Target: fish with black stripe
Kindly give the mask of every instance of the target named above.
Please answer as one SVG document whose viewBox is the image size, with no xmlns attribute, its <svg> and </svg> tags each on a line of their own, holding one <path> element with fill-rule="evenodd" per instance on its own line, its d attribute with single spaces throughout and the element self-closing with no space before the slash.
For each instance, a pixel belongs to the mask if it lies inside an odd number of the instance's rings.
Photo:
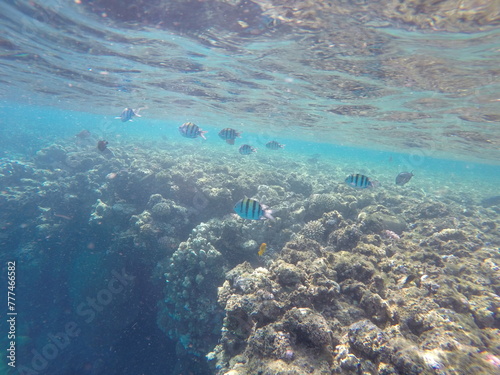
<svg viewBox="0 0 500 375">
<path fill-rule="evenodd" d="M 241 139 L 241 133 L 237 132 L 235 129 L 231 128 L 223 128 L 218 134 L 220 138 L 226 141 L 226 143 L 231 144 L 229 145 L 234 145 L 236 137 L 240 137 Z"/>
<path fill-rule="evenodd" d="M 360 174 L 351 174 L 345 179 L 345 183 L 352 187 L 357 188 L 373 188 L 377 186 L 378 186 L 378 181 L 371 181 L 367 176 Z"/>
<path fill-rule="evenodd" d="M 286 146 L 283 144 L 281 144 L 276 141 L 271 141 L 266 143 L 265 147 L 272 150 L 277 150 L 281 148 L 283 148 Z"/>
<path fill-rule="evenodd" d="M 142 108 L 135 109 L 129 108 L 125 108 L 122 112 L 120 116 L 114 117 L 117 119 L 121 119 L 122 123 L 123 122 L 133 121 L 133 117 L 142 117 L 139 113 L 142 109 L 146 109 L 146 107 L 140 107 Z"/>
<path fill-rule="evenodd" d="M 247 144 L 243 145 L 239 148 L 239 153 L 243 155 L 248 155 L 254 152 L 256 152 L 256 149 L 251 146 Z"/>
<path fill-rule="evenodd" d="M 272 211 L 266 206 L 261 204 L 256 200 L 249 198 L 244 198 L 237 202 L 235 206 L 234 205 L 234 210 L 241 218 L 253 220 L 264 220 L 268 219 L 275 220 L 272 215 Z"/>
<path fill-rule="evenodd" d="M 206 137 L 203 135 L 208 131 L 204 131 L 195 124 L 191 122 L 187 122 L 185 123 L 179 127 L 179 131 L 182 136 L 188 138 L 196 138 L 199 136 L 206 140 Z"/>
</svg>

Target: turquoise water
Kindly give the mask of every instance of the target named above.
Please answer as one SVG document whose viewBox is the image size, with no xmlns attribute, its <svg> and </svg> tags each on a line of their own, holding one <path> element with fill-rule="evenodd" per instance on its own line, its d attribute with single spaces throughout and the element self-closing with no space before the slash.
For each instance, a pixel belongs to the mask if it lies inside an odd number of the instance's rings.
<svg viewBox="0 0 500 375">
<path fill-rule="evenodd" d="M 314 4 L 302 4 L 303 12 L 312 14 L 301 19 L 301 9 L 291 16 L 286 4 L 258 4 L 242 1 L 237 11 L 230 6 L 225 12 L 206 1 L 190 12 L 175 13 L 177 1 L 165 2 L 165 8 L 156 9 L 157 15 L 172 7 L 172 19 L 166 14 L 159 20 L 147 11 L 160 5 L 139 2 L 118 11 L 105 1 L 85 1 L 68 4 L 53 0 L 42 5 L 35 2 L 6 3 L 2 12 L 5 28 L 2 58 L 3 69 L 2 80 L 10 83 L 1 87 L 3 97 L 7 100 L 81 111 L 108 116 L 119 108 L 148 106 L 147 117 L 181 124 L 186 118 L 205 124 L 231 123 L 258 133 L 263 129 L 280 134 L 287 132 L 289 138 L 350 145 L 379 150 L 412 152 L 432 148 L 435 156 L 498 164 L 497 97 L 499 85 L 496 69 L 498 58 L 498 29 L 493 27 L 464 24 L 462 33 L 446 23 L 433 29 L 424 20 L 419 28 L 413 24 L 399 23 L 398 14 L 380 15 L 374 4 L 367 4 L 362 16 L 354 4 L 337 4 L 341 9 L 314 10 Z M 277 21 L 260 30 L 262 22 L 267 25 L 270 17 Z M 121 25 L 122 16 L 131 21 Z"/>
<path fill-rule="evenodd" d="M 423 4 L 417 11 L 411 1 L 325 2 L 254 0 L 165 1 L 8 1 L 0 3 L 0 294 L 4 298 L 0 328 L 0 374 L 103 375 L 213 375 L 312 374 L 492 374 L 500 368 L 500 234 L 499 26 L 500 9 L 495 1 L 469 9 L 449 3 Z M 268 206 L 277 220 L 242 220 L 232 207 L 246 196 Z M 183 138 L 177 128 L 190 120 L 206 132 L 206 140 Z M 378 183 L 376 188 L 354 189 L 343 182 L 350 174 L 361 174 Z M 217 133 L 228 126 L 242 133 L 232 146 L 220 139 Z M 124 108 L 145 108 L 129 123 L 116 119 Z M 415 174 L 405 186 L 395 186 L 395 177 L 403 171 Z M 246 143 L 258 152 L 241 156 L 237 150 Z M 286 146 L 276 151 L 265 147 L 271 140 Z M 97 141 L 108 141 L 107 150 L 98 150 Z"/>
<path fill-rule="evenodd" d="M 201 116 L 195 119 L 188 117 L 173 120 L 169 118 L 162 120 L 148 118 L 148 109 L 143 110 L 141 118 L 136 118 L 131 122 L 123 123 L 114 117 L 119 115 L 122 109 L 117 107 L 115 113 L 105 116 L 76 111 L 64 111 L 48 107 L 26 106 L 6 102 L 2 108 L 2 130 L 5 149 L 24 157 L 31 157 L 39 149 L 60 138 L 71 144 L 76 134 L 85 129 L 111 142 L 140 139 L 158 141 L 160 145 L 172 143 L 180 146 L 195 143 L 201 147 L 227 151 L 228 155 L 236 154 L 236 150 L 222 143 L 217 134 L 222 128 L 234 126 L 233 122 L 217 122 L 217 126 L 204 122 Z M 353 173 L 358 166 L 370 168 L 380 174 L 396 174 L 403 171 L 417 171 L 428 188 L 438 190 L 442 183 L 455 185 L 455 189 L 477 189 L 478 199 L 496 194 L 500 185 L 500 167 L 494 163 L 480 163 L 464 160 L 452 160 L 440 158 L 439 142 L 434 149 L 418 149 L 411 153 L 380 151 L 341 144 L 310 142 L 297 139 L 293 131 L 278 131 L 270 129 L 263 132 L 256 133 L 243 127 L 237 127 L 242 133 L 242 137 L 237 139 L 239 144 L 247 143 L 257 148 L 259 154 L 272 155 L 273 152 L 265 148 L 265 143 L 275 139 L 286 146 L 285 155 L 291 158 L 298 157 L 311 157 L 352 166 Z M 178 128 L 182 123 L 193 120 L 203 129 L 208 131 L 207 141 L 183 139 L 179 136 Z M 34 142 L 36 146 L 31 147 L 29 142 Z"/>
</svg>

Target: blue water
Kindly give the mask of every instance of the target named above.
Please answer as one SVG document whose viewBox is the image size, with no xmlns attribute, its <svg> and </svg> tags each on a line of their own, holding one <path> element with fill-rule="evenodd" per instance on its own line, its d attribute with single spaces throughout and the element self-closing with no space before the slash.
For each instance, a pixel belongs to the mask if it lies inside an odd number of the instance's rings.
<svg viewBox="0 0 500 375">
<path fill-rule="evenodd" d="M 178 128 L 183 122 L 192 121 L 208 132 L 206 141 L 196 140 L 194 144 L 230 152 L 230 148 L 225 148 L 217 134 L 222 128 L 234 126 L 232 122 L 219 122 L 216 127 L 213 123 L 205 123 L 202 116 L 175 118 L 168 116 L 161 120 L 148 118 L 148 109 L 143 110 L 140 118 L 136 117 L 133 121 L 124 123 L 114 117 L 120 115 L 122 108 L 109 108 L 115 112 L 105 116 L 77 111 L 63 111 L 49 107 L 25 106 L 10 102 L 4 102 L 1 108 L 0 119 L 4 153 L 12 152 L 22 157 L 32 157 L 41 147 L 50 145 L 54 140 L 63 139 L 72 142 L 76 134 L 85 129 L 111 142 L 123 139 L 130 140 L 136 139 L 153 140 L 165 143 L 171 142 L 188 145 L 194 142 L 179 136 Z M 443 176 L 445 170 L 457 180 L 476 184 L 484 190 L 486 195 L 498 190 L 500 183 L 500 165 L 460 160 L 454 160 L 439 158 L 439 149 L 417 149 L 410 153 L 389 152 L 350 146 L 338 143 L 310 142 L 296 139 L 293 131 L 280 131 L 272 130 L 259 133 L 248 131 L 243 127 L 238 127 L 242 132 L 242 137 L 238 139 L 239 144 L 248 143 L 265 153 L 271 152 L 265 149 L 265 143 L 271 140 L 277 140 L 286 146 L 287 155 L 298 155 L 309 156 L 317 154 L 324 159 L 346 163 L 360 163 L 377 168 L 379 173 L 388 170 L 392 173 L 396 172 L 418 170 L 419 175 Z M 442 182 L 437 180 L 436 186 Z"/>
<path fill-rule="evenodd" d="M 225 374 L 224 366 L 205 357 L 222 340 L 225 311 L 216 301 L 227 270 L 246 261 L 254 267 L 271 267 L 287 241 L 299 237 L 307 223 L 320 220 L 305 209 L 318 193 L 347 199 L 346 219 L 354 229 L 362 216 L 354 201 L 402 211 L 405 203 L 419 201 L 405 211 L 413 222 L 400 234 L 408 247 L 392 260 L 422 266 L 431 276 L 448 259 L 454 259 L 453 246 L 436 241 L 450 221 L 468 236 L 457 253 L 461 263 L 481 259 L 478 296 L 489 299 L 494 321 L 478 322 L 474 332 L 484 329 L 483 342 L 468 349 L 475 361 L 480 354 L 498 368 L 499 349 L 489 346 L 500 327 L 494 297 L 496 264 L 498 252 L 500 157 L 498 54 L 500 30 L 481 6 L 462 20 L 439 13 L 439 4 L 429 5 L 429 19 L 421 11 L 408 15 L 383 2 L 294 3 L 205 1 L 186 3 L 174 1 L 136 1 L 116 6 L 113 1 L 5 1 L 0 4 L 0 294 L 4 308 L 0 309 L 0 375 L 198 375 Z M 272 201 L 278 223 L 236 223 L 232 206 L 247 194 Z M 190 256 L 205 258 L 194 243 L 219 247 L 222 260 L 203 274 L 204 261 L 181 262 L 188 246 L 194 247 Z M 362 173 L 380 185 L 376 190 L 348 190 L 343 179 L 354 173 Z M 190 120 L 207 132 L 207 140 L 182 138 L 177 127 Z M 243 133 L 234 146 L 227 145 L 216 134 L 227 126 Z M 421 206 L 451 211 L 433 221 L 417 215 Z M 369 233 L 370 247 L 380 241 L 382 253 L 396 245 L 381 233 Z M 124 108 L 147 107 L 130 123 L 116 119 Z M 401 171 L 415 174 L 405 187 L 396 187 L 393 180 Z M 244 157 L 237 152 L 241 144 L 251 144 L 258 152 Z M 265 259 L 257 256 L 254 250 L 262 242 L 269 243 Z M 107 140 L 110 153 L 97 152 L 96 140 Z M 278 151 L 266 149 L 266 143 L 274 140 L 286 146 Z M 76 135 L 86 129 L 92 135 L 83 141 Z M 445 281 L 463 287 L 460 276 Z M 8 301 L 8 275 L 14 288 Z M 466 353 L 441 345 L 453 355 Z M 448 276 L 457 270 L 450 265 Z"/>
</svg>

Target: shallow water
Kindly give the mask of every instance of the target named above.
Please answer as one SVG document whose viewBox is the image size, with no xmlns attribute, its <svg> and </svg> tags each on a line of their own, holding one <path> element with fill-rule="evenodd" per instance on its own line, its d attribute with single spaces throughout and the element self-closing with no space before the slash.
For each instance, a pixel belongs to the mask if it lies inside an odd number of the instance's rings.
<svg viewBox="0 0 500 375">
<path fill-rule="evenodd" d="M 363 373 L 408 374 L 493 374 L 500 369 L 500 235 L 500 216 L 499 9 L 497 2 L 455 9 L 447 2 L 413 9 L 412 2 L 207 1 L 136 1 L 126 5 L 105 1 L 5 1 L 0 6 L 0 253 L 6 309 L 1 324 L 0 346 L 15 357 L 1 357 L 1 374 L 302 374 Z M 247 195 L 272 209 L 275 220 L 250 221 L 237 217 L 232 206 Z M 206 140 L 182 138 L 177 128 L 189 120 L 207 132 Z M 348 175 L 360 173 L 377 182 L 375 188 L 354 189 L 343 182 Z M 227 126 L 242 132 L 233 145 L 227 144 L 216 134 Z M 145 108 L 129 123 L 117 119 L 124 107 Z M 410 171 L 415 175 L 405 186 L 395 186 L 396 175 Z M 237 153 L 242 144 L 249 144 L 257 150 L 249 156 Z M 286 146 L 277 151 L 265 147 L 272 139 Z M 109 141 L 104 153 L 96 148 L 99 139 Z M 258 255 L 260 244 L 267 243 L 266 253 Z"/>
<path fill-rule="evenodd" d="M 2 80 L 9 85 L 2 85 L 4 98 L 32 104 L 41 104 L 108 115 L 117 112 L 124 106 L 148 106 L 148 117 L 177 122 L 188 119 L 209 124 L 230 123 L 259 132 L 264 128 L 297 139 L 357 145 L 369 148 L 411 152 L 431 149 L 441 157 L 499 162 L 497 86 L 498 32 L 495 22 L 474 29 L 479 32 L 471 33 L 467 26 L 474 26 L 473 22 L 463 25 L 464 32 L 449 32 L 445 25 L 434 30 L 423 24 L 421 29 L 390 19 L 380 20 L 380 15 L 367 12 L 361 16 L 355 5 L 343 4 L 329 11 L 311 10 L 311 15 L 303 20 L 300 10 L 292 16 L 279 7 L 242 5 L 232 13 L 227 9 L 225 20 L 207 3 L 191 16 L 186 13 L 176 23 L 168 18 L 158 22 L 153 15 L 134 10 L 137 20 L 120 25 L 120 16 L 126 11 L 121 7 L 106 13 L 105 1 L 66 3 L 58 0 L 43 3 L 18 1 L 3 4 Z M 257 21 L 244 28 L 237 23 L 245 15 Z M 280 21 L 258 29 L 267 17 Z M 198 28 L 182 26 L 190 21 L 200 22 Z M 303 12 L 314 5 L 302 3 Z M 172 21 L 172 28 L 161 29 Z M 147 5 L 137 2 L 137 9 Z"/>
</svg>

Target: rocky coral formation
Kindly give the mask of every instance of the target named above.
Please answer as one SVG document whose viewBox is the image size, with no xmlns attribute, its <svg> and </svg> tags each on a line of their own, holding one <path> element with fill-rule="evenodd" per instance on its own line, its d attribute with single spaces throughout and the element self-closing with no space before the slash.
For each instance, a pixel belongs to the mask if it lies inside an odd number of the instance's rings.
<svg viewBox="0 0 500 375">
<path fill-rule="evenodd" d="M 470 221 L 444 220 L 428 210 L 430 205 L 415 205 L 399 201 L 399 214 L 395 214 L 383 206 L 368 206 L 358 211 L 358 220 L 346 220 L 336 211 L 323 214 L 322 218 L 305 224 L 301 235 L 285 245 L 279 256 L 264 268 L 252 268 L 248 263 L 238 266 L 226 274 L 226 281 L 219 291 L 219 302 L 225 310 L 221 341 L 208 356 L 217 374 L 302 373 L 308 364 L 309 374 L 336 373 L 382 372 L 388 374 L 432 374 L 446 368 L 462 374 L 474 371 L 485 374 L 496 371 L 495 357 L 500 354 L 492 349 L 499 343 L 494 333 L 498 331 L 499 323 L 497 311 L 500 304 L 498 296 L 498 255 L 492 247 L 478 252 L 478 229 L 472 229 Z M 397 230 L 403 238 L 380 235 L 381 228 Z M 450 204 L 446 210 L 446 215 L 458 215 Z M 481 284 L 474 287 L 467 280 L 482 280 Z M 430 223 L 434 224 L 431 237 L 427 237 Z M 314 235 L 327 232 L 327 240 Z M 420 223 L 408 228 L 407 221 Z M 419 243 L 418 239 L 422 234 L 428 238 Z M 466 225 L 467 231 L 456 228 Z"/>
<path fill-rule="evenodd" d="M 94 149 L 65 144 L 52 146 L 39 152 L 34 161 L 4 161 L 0 170 L 0 181 L 6 186 L 0 198 L 1 243 L 32 268 L 69 273 L 67 289 L 56 296 L 75 308 L 83 291 L 96 287 L 113 267 L 126 266 L 138 276 L 133 290 L 119 297 L 120 306 L 101 315 L 103 336 L 109 338 L 135 320 L 142 309 L 154 307 L 158 299 L 157 325 L 177 344 L 176 354 L 186 369 L 189 363 L 203 364 L 205 355 L 214 374 L 324 374 L 339 373 L 430 374 L 444 372 L 490 374 L 497 370 L 500 298 L 499 214 L 497 206 L 483 206 L 473 188 L 429 193 L 422 188 L 385 186 L 372 190 L 356 191 L 342 183 L 348 170 L 334 165 L 310 171 L 306 160 L 280 158 L 280 170 L 270 170 L 268 159 L 248 162 L 245 158 L 233 166 L 222 152 L 192 149 L 185 154 L 173 147 L 167 151 L 152 147 L 144 147 L 114 146 L 115 158 L 105 158 Z M 250 221 L 231 215 L 233 204 L 247 194 L 270 206 L 277 221 Z M 40 312 L 45 320 L 57 322 L 62 317 L 48 309 Z M 139 305 L 136 299 L 150 289 L 157 292 Z M 280 176 L 288 169 L 297 171 L 285 181 Z M 120 311 L 122 321 L 114 321 L 113 311 Z M 258 254 L 260 244 L 267 243 L 267 252 Z M 68 156 L 83 161 L 67 163 Z"/>
<path fill-rule="evenodd" d="M 222 319 L 220 310 L 215 302 L 216 298 L 216 290 L 213 285 L 218 285 L 222 282 L 224 274 L 224 264 L 221 253 L 214 248 L 203 236 L 205 229 L 203 223 L 194 230 L 195 235 L 186 242 L 181 243 L 179 247 L 172 255 L 171 262 L 166 268 L 166 297 L 160 305 L 160 311 L 158 317 L 158 325 L 171 338 L 179 341 L 185 351 L 199 355 L 205 353 L 206 349 L 216 342 L 219 336 L 218 328 Z"/>
<path fill-rule="evenodd" d="M 258 263 L 258 248 L 260 242 L 267 241 L 269 247 L 280 247 L 289 236 L 286 232 L 280 236 L 275 236 L 275 228 L 269 226 L 263 222 L 245 222 L 240 219 L 229 218 L 224 221 L 213 219 L 194 228 L 186 242 L 182 242 L 169 259 L 169 264 L 163 267 L 167 283 L 165 290 L 166 299 L 161 305 L 158 321 L 159 326 L 171 337 L 181 342 L 185 351 L 198 355 L 206 353 L 214 346 L 218 339 L 222 316 L 222 312 L 217 302 L 217 286 L 221 285 L 226 271 L 238 264 L 247 260 Z M 243 278 L 238 283 L 239 287 L 244 289 L 248 288 Z"/>
<path fill-rule="evenodd" d="M 350 252 L 335 252 L 300 240 L 287 245 L 269 269 L 259 268 L 254 269 L 248 264 L 240 265 L 226 274 L 226 281 L 219 291 L 219 303 L 226 309 L 221 341 L 207 357 L 213 362 L 217 374 L 303 373 L 304 366 L 308 365 L 308 373 L 315 374 L 337 373 L 382 372 L 388 374 L 431 374 L 445 368 L 463 374 L 475 371 L 485 374 L 495 370 L 495 365 L 487 362 L 485 354 L 478 354 L 484 346 L 492 348 L 499 343 L 492 333 L 498 330 L 499 319 L 495 312 L 500 305 L 500 298 L 494 297 L 498 281 L 491 285 L 488 292 L 461 294 L 455 286 L 465 287 L 466 283 L 457 279 L 452 283 L 444 282 L 450 266 L 442 262 L 436 267 L 431 259 L 407 266 L 401 261 L 413 251 L 399 248 L 399 256 L 374 251 L 368 258 L 361 249 L 368 245 L 365 241 Z M 404 284 L 397 281 L 405 277 Z"/>
<path fill-rule="evenodd" d="M 189 212 L 187 208 L 177 204 L 173 200 L 164 199 L 161 194 L 152 194 L 144 210 L 141 214 L 130 216 L 130 223 L 132 231 L 135 235 L 135 248 L 142 248 L 144 252 L 148 252 L 152 256 L 151 261 L 158 261 L 167 254 L 172 253 L 175 249 L 176 245 L 186 236 L 190 228 Z M 162 243 L 163 246 L 159 246 L 160 238 Z M 166 243 L 170 245 L 165 247 Z"/>
<path fill-rule="evenodd" d="M 343 210 L 337 196 L 333 194 L 312 194 L 309 199 L 309 203 L 307 212 L 307 216 L 313 218 L 319 218 L 325 213 L 336 210 Z"/>
<path fill-rule="evenodd" d="M 299 233 L 300 234 L 301 234 L 307 238 L 317 241 L 321 241 L 323 238 L 325 234 L 325 228 L 320 220 L 315 220 L 313 221 L 307 222 Z"/>
</svg>

